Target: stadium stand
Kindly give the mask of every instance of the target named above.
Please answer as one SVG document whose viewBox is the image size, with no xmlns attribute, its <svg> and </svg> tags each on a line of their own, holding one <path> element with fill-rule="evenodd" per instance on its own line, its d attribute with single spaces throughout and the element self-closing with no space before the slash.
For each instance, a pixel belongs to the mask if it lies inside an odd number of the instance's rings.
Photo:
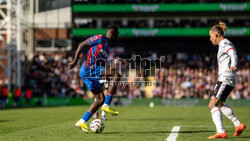
<svg viewBox="0 0 250 141">
<path fill-rule="evenodd" d="M 203 55 L 199 54 L 177 53 L 176 56 L 169 54 L 166 55 L 167 60 L 163 65 L 162 71 L 157 71 L 156 74 L 155 81 L 156 85 L 152 92 L 152 97 L 171 98 L 185 98 L 192 97 L 208 99 L 209 97 L 210 91 L 216 82 L 217 74 L 216 54 Z M 35 98 L 44 96 L 51 97 L 80 97 L 89 98 L 85 91 L 87 91 L 79 76 L 79 69 L 82 62 L 79 61 L 76 68 L 70 72 L 64 69 L 69 61 L 73 58 L 66 55 L 54 55 L 54 56 L 42 54 L 37 54 L 33 59 L 32 65 L 30 70 L 26 77 L 25 85 L 23 90 L 29 87 L 33 88 Z M 249 83 L 250 59 L 250 55 L 244 54 L 239 57 L 239 64 L 241 69 L 238 72 L 238 83 L 235 91 L 229 96 L 233 99 L 243 98 L 250 99 L 248 81 Z M 145 97 L 144 87 L 132 86 L 119 86 L 117 92 L 117 97 L 136 98 L 140 98 Z"/>
</svg>

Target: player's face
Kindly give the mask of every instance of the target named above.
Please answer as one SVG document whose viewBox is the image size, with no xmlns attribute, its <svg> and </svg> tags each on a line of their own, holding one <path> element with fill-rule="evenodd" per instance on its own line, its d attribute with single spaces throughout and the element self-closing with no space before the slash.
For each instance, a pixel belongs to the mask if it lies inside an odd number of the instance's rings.
<svg viewBox="0 0 250 141">
<path fill-rule="evenodd" d="M 107 34 L 108 38 L 113 42 L 117 42 L 118 40 L 119 31 L 117 30 L 111 30 L 113 29 L 109 30 L 108 29 Z"/>
<path fill-rule="evenodd" d="M 209 34 L 210 36 L 210 41 L 211 41 L 213 45 L 218 45 L 216 35 L 217 37 L 217 34 L 210 30 Z"/>
<path fill-rule="evenodd" d="M 117 30 L 112 30 L 111 33 L 111 39 L 115 42 L 119 41 L 118 40 L 119 31 Z"/>
</svg>

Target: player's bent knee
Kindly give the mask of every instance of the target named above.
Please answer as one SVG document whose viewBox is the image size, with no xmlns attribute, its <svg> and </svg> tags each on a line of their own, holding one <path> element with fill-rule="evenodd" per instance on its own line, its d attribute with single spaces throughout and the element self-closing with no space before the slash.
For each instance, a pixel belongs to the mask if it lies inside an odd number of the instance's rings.
<svg viewBox="0 0 250 141">
<path fill-rule="evenodd" d="M 208 107 L 210 110 L 214 108 L 215 107 L 219 107 L 222 102 L 221 103 L 220 99 L 214 97 L 212 98 L 211 99 L 209 103 Z"/>
<path fill-rule="evenodd" d="M 213 102 L 210 106 L 209 104 L 209 108 L 210 110 L 216 107 L 216 106 Z"/>
<path fill-rule="evenodd" d="M 222 101 L 219 101 L 218 107 L 221 108 L 224 104 Z"/>
<path fill-rule="evenodd" d="M 102 106 L 105 100 L 103 97 L 98 97 L 97 99 L 96 97 L 96 101 L 98 105 L 98 106 Z"/>
<path fill-rule="evenodd" d="M 215 107 L 216 103 L 215 101 L 211 99 L 209 103 L 208 107 L 210 110 Z"/>
<path fill-rule="evenodd" d="M 208 107 L 210 110 L 214 108 L 215 106 L 215 104 L 213 103 L 209 103 Z"/>
<path fill-rule="evenodd" d="M 106 99 L 102 96 L 103 97 L 100 97 L 99 101 L 99 105 L 103 105 L 105 100 Z"/>
</svg>

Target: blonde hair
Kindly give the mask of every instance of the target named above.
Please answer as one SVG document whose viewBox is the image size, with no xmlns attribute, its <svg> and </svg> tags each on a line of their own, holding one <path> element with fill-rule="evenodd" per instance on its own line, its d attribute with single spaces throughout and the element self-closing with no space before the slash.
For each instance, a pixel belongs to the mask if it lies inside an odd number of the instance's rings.
<svg viewBox="0 0 250 141">
<path fill-rule="evenodd" d="M 226 32 L 227 28 L 225 23 L 221 21 L 219 23 L 219 27 L 224 31 L 222 32 Z"/>
<path fill-rule="evenodd" d="M 227 28 L 225 23 L 221 21 L 220 20 L 219 24 L 214 25 L 211 29 L 213 32 L 216 32 L 221 35 L 224 35 L 225 31 L 226 33 Z"/>
</svg>

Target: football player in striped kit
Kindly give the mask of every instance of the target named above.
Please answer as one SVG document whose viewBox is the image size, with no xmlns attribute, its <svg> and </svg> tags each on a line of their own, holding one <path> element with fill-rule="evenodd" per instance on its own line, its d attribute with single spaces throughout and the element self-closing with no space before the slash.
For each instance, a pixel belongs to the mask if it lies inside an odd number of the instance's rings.
<svg viewBox="0 0 250 141">
<path fill-rule="evenodd" d="M 80 54 L 84 48 L 89 48 L 87 55 L 87 58 L 82 65 L 80 71 L 80 76 L 82 80 L 87 87 L 94 95 L 96 99 L 92 104 L 89 109 L 75 125 L 79 128 L 86 133 L 92 132 L 88 129 L 87 123 L 94 113 L 102 106 L 103 111 L 107 112 L 113 116 L 119 115 L 120 114 L 111 107 L 112 98 L 115 93 L 117 85 L 120 79 L 120 73 L 110 70 L 110 68 L 104 68 L 101 64 L 101 62 L 108 59 L 109 52 L 109 48 L 110 44 L 118 41 L 119 30 L 117 25 L 109 25 L 106 32 L 106 36 L 101 35 L 99 34 L 89 38 L 79 44 L 74 57 L 73 61 L 68 64 L 68 70 L 72 69 L 76 65 L 79 58 Z M 109 87 L 105 98 L 102 86 L 99 81 L 101 79 L 110 79 L 109 83 L 111 84 Z"/>
<path fill-rule="evenodd" d="M 106 97 L 107 92 L 108 88 L 109 85 L 107 80 L 103 79 L 105 80 L 101 80 L 99 81 L 102 86 L 105 97 Z M 101 116 L 102 120 L 107 120 L 106 113 L 102 108 L 101 110 Z M 99 115 L 99 112 L 98 109 L 94 115 L 94 118 L 97 119 L 98 119 Z M 97 100 L 95 97 L 95 102 Z"/>
<path fill-rule="evenodd" d="M 235 126 L 235 132 L 234 136 L 239 136 L 247 126 L 240 122 L 236 116 L 233 111 L 228 105 L 224 104 L 227 98 L 231 91 L 235 88 L 236 84 L 237 77 L 236 74 L 238 68 L 237 67 L 237 62 L 238 60 L 235 47 L 234 46 L 229 40 L 224 37 L 224 33 L 226 32 L 226 24 L 223 22 L 219 22 L 219 24 L 214 25 L 211 29 L 209 33 L 210 37 L 210 41 L 211 41 L 213 45 L 219 45 L 218 50 L 217 57 L 219 73 L 218 76 L 218 81 L 215 86 L 212 92 L 211 97 L 209 104 L 209 108 L 211 111 L 213 121 L 216 126 L 217 132 L 215 135 L 208 137 L 209 139 L 222 138 L 226 138 L 227 136 L 223 126 L 222 115 L 223 114 L 229 119 L 232 121 Z"/>
</svg>

